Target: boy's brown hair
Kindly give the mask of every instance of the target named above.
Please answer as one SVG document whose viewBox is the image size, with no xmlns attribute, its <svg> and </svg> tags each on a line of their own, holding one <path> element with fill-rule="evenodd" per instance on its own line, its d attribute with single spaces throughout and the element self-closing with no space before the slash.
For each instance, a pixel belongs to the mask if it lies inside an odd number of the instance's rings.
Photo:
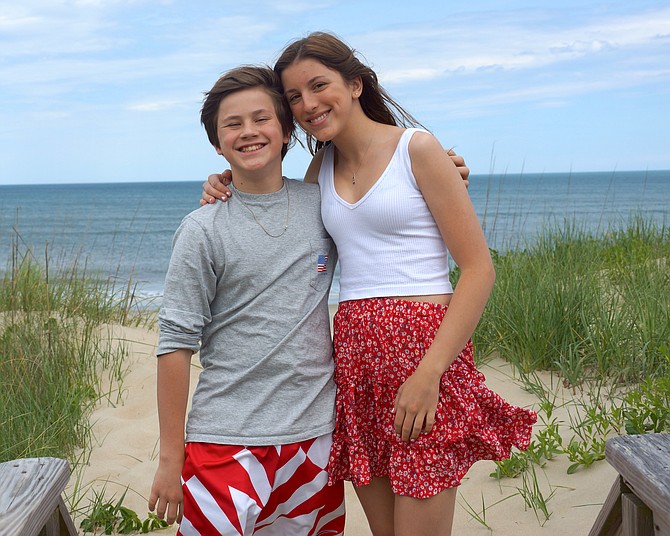
<svg viewBox="0 0 670 536">
<path fill-rule="evenodd" d="M 281 154 L 282 159 L 294 141 L 294 126 L 293 117 L 288 104 L 283 94 L 283 90 L 279 78 L 271 68 L 263 66 L 244 65 L 228 71 L 219 78 L 210 91 L 206 92 L 201 111 L 201 122 L 205 129 L 210 142 L 215 148 L 220 148 L 217 125 L 219 108 L 221 102 L 224 98 L 237 91 L 258 87 L 262 87 L 272 99 L 278 119 L 282 127 L 283 134 L 289 136 L 289 142 L 283 145 Z"/>
</svg>

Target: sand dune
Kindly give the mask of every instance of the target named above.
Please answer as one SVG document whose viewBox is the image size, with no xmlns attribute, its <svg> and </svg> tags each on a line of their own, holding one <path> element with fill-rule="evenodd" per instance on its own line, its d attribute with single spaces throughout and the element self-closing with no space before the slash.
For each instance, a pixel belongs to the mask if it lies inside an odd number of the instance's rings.
<svg viewBox="0 0 670 536">
<path fill-rule="evenodd" d="M 103 402 L 92 416 L 96 441 L 88 464 L 82 472 L 79 485 L 88 491 L 105 489 L 106 496 L 119 496 L 128 488 L 125 504 L 145 518 L 147 498 L 157 464 L 158 449 L 157 445 L 158 431 L 155 396 L 155 380 L 156 368 L 154 352 L 158 331 L 132 328 L 114 328 L 114 335 L 129 349 L 128 368 L 120 394 L 121 402 L 113 404 Z M 588 533 L 615 478 L 615 471 L 603 460 L 570 476 L 566 473 L 569 462 L 565 456 L 560 456 L 542 468 L 536 468 L 536 479 L 551 515 L 548 520 L 525 505 L 518 488 L 523 488 L 521 478 L 497 480 L 488 476 L 496 467 L 491 461 L 480 461 L 470 470 L 459 491 L 453 534 L 464 535 L 489 534 L 490 530 L 468 513 L 468 504 L 483 518 L 496 535 L 582 535 Z M 515 405 L 533 407 L 538 401 L 514 380 L 510 368 L 501 360 L 495 360 L 482 368 L 489 386 Z M 347 536 L 371 535 L 352 489 L 347 486 Z M 560 388 L 557 395 L 559 401 L 569 399 L 573 394 Z M 565 423 L 569 422 L 567 414 L 557 411 L 556 416 Z M 193 366 L 192 389 L 197 378 L 198 368 Z M 174 527 L 160 534 L 175 534 Z M 70 490 L 75 484 L 74 476 L 70 483 Z M 550 376 L 544 378 L 550 384 Z"/>
</svg>

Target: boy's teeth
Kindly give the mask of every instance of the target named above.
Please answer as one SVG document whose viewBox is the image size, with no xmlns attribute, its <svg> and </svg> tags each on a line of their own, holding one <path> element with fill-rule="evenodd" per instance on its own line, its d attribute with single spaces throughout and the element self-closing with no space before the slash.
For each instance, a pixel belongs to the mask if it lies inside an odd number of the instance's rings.
<svg viewBox="0 0 670 536">
<path fill-rule="evenodd" d="M 318 122 L 322 120 L 326 117 L 327 113 L 325 113 L 320 116 L 309 121 L 313 123 L 315 122 Z"/>
<path fill-rule="evenodd" d="M 241 152 L 249 152 L 261 149 L 262 147 L 262 145 L 258 145 L 243 147 L 241 150 Z"/>
</svg>

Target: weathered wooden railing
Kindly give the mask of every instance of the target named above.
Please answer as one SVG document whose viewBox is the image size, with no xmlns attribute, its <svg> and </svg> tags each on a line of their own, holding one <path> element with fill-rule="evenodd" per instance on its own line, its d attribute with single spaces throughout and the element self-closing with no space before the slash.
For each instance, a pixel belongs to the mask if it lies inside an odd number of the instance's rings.
<svg viewBox="0 0 670 536">
<path fill-rule="evenodd" d="M 644 435 L 621 436 L 608 440 L 606 444 L 606 459 L 619 474 L 588 536 L 670 536 L 670 434 L 646 434 Z"/>
<path fill-rule="evenodd" d="M 62 498 L 62 494 L 70 476 L 69 463 L 65 460 L 54 458 L 25 458 L 0 464 L 0 536 L 77 536 L 77 531 Z"/>
</svg>

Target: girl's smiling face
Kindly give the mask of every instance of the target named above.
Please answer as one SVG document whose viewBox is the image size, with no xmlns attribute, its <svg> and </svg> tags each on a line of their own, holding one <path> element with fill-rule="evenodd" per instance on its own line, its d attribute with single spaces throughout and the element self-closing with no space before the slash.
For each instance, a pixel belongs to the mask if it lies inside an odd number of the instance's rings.
<svg viewBox="0 0 670 536">
<path fill-rule="evenodd" d="M 310 58 L 306 58 L 294 62 L 283 71 L 281 77 L 285 94 L 294 116 L 303 129 L 321 141 L 333 140 L 346 126 L 349 119 L 353 103 L 360 93 L 360 81 L 346 82 L 338 71 L 328 68 L 320 62 Z"/>
</svg>

